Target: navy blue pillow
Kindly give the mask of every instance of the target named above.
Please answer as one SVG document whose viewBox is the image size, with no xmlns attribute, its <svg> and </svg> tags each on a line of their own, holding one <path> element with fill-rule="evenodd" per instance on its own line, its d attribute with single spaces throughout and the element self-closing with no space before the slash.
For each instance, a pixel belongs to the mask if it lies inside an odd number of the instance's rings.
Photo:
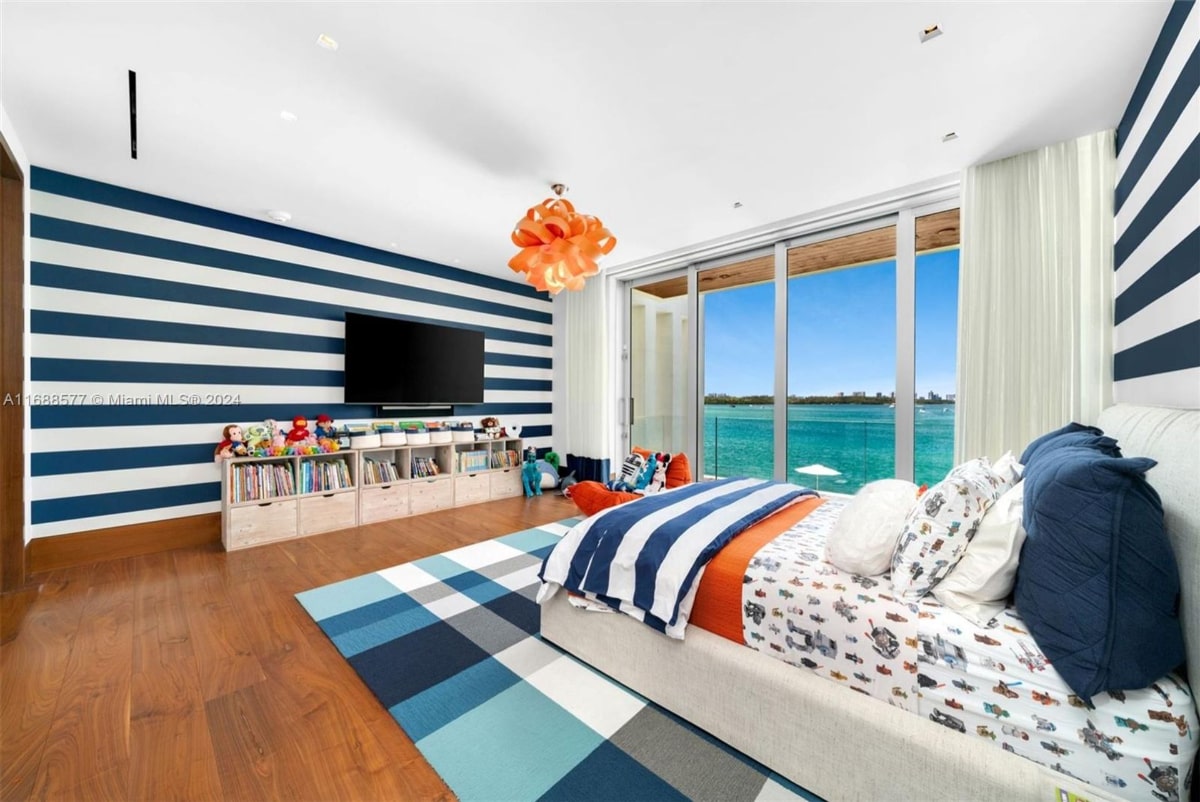
<svg viewBox="0 0 1200 802">
<path fill-rule="evenodd" d="M 1096 427 L 1088 426 L 1076 422 L 1072 422 L 1061 428 L 1041 436 L 1030 443 L 1021 456 L 1020 463 L 1027 467 L 1040 456 L 1056 448 L 1071 445 L 1080 445 L 1096 449 L 1110 456 L 1120 457 L 1122 455 L 1114 439 L 1104 436 L 1102 430 Z"/>
<path fill-rule="evenodd" d="M 1035 641 L 1071 689 L 1086 702 L 1099 691 L 1144 688 L 1178 666 L 1186 659 L 1178 610 L 1180 583 L 1176 561 L 1164 525 L 1161 501 L 1143 474 L 1157 463 L 1147 458 L 1115 458 L 1089 447 L 1065 445 L 1040 454 L 1025 470 L 1024 521 L 1027 536 L 1021 552 L 1015 587 L 1015 604 Z"/>
</svg>

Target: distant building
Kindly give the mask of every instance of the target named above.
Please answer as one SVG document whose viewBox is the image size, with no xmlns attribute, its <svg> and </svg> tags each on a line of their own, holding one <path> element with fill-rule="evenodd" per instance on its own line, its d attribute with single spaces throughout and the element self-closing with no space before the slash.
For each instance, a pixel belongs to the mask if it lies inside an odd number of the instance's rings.
<svg viewBox="0 0 1200 802">
<path fill-rule="evenodd" d="M 852 393 L 852 397 L 859 398 L 866 398 L 866 391 L 855 391 Z"/>
<path fill-rule="evenodd" d="M 883 397 L 883 393 L 881 392 L 876 392 L 874 397 L 878 399 Z"/>
<path fill-rule="evenodd" d="M 931 402 L 937 402 L 942 400 L 941 396 L 932 390 L 927 393 L 927 400 Z"/>
<path fill-rule="evenodd" d="M 844 392 L 840 391 L 836 393 L 836 397 L 839 398 L 844 398 Z"/>
<path fill-rule="evenodd" d="M 956 393 L 949 393 L 945 396 L 945 400 L 949 402 L 956 402 Z"/>
</svg>

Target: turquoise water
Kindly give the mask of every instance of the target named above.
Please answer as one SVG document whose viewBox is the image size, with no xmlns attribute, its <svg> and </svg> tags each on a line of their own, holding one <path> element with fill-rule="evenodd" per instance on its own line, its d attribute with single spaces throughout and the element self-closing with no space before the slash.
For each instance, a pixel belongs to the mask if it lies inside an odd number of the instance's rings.
<svg viewBox="0 0 1200 802">
<path fill-rule="evenodd" d="M 818 463 L 842 472 L 840 476 L 820 477 L 820 488 L 851 494 L 870 481 L 894 476 L 894 409 L 884 405 L 793 405 L 788 407 L 788 481 L 816 487 L 817 476 L 796 474 L 792 468 Z M 764 405 L 730 406 L 706 405 L 704 427 L 705 475 L 771 477 L 773 468 L 773 408 Z M 941 480 L 953 465 L 954 405 L 929 404 L 916 407 L 914 430 L 915 482 L 933 484 Z"/>
</svg>

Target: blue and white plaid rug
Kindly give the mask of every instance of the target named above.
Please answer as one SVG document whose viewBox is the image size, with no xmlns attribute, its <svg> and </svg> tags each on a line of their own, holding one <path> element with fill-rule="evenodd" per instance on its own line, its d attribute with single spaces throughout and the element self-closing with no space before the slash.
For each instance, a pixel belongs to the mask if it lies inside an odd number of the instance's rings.
<svg viewBox="0 0 1200 802">
<path fill-rule="evenodd" d="M 569 656 L 539 637 L 538 569 L 551 548 L 578 519 L 567 519 L 297 594 L 299 600 L 460 800 L 595 800 L 599 801 L 701 799 L 728 801 L 819 799 L 764 767 Z"/>
</svg>

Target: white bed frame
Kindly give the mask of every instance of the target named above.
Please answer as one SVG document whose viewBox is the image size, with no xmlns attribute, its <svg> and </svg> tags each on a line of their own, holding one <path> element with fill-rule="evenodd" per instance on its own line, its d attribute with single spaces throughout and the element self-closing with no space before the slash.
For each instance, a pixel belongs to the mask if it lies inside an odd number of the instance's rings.
<svg viewBox="0 0 1200 802">
<path fill-rule="evenodd" d="M 589 613 L 573 608 L 561 592 L 542 607 L 542 635 L 563 649 L 816 794 L 831 800 L 953 800 L 1053 802 L 1062 788 L 1092 800 L 1113 800 L 1112 791 L 1083 783 L 977 739 L 969 738 L 921 717 L 886 704 L 695 627 L 688 628 L 685 642 L 668 639 L 626 616 Z M 1200 686 L 1200 471 L 1200 411 L 1118 405 L 1105 410 L 1096 424 L 1117 440 L 1125 456 L 1148 456 L 1160 462 L 1147 476 L 1161 496 L 1182 579 L 1182 615 L 1193 687 Z"/>
</svg>

